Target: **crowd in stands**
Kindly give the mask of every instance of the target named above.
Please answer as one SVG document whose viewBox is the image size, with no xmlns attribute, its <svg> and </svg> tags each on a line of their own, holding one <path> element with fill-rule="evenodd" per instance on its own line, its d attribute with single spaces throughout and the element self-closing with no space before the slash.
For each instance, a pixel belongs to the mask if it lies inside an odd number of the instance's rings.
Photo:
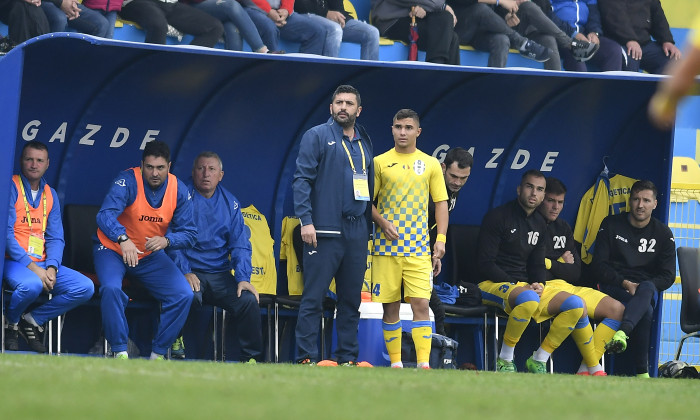
<svg viewBox="0 0 700 420">
<path fill-rule="evenodd" d="M 224 49 L 243 50 L 243 40 L 254 53 L 283 53 L 279 39 L 300 44 L 299 52 L 334 57 L 339 57 L 341 42 L 361 44 L 361 60 L 379 60 L 380 37 L 404 43 L 415 43 L 425 54 L 426 62 L 460 65 L 460 45 L 489 53 L 488 67 L 505 67 L 509 50 L 515 50 L 525 57 L 543 63 L 545 69 L 577 71 L 646 71 L 650 73 L 662 73 L 667 63 L 680 58 L 681 52 L 677 47 L 659 0 L 641 0 L 633 2 L 618 0 L 371 0 L 370 24 L 353 17 L 354 9 L 349 0 L 167 0 L 49 0 L 0 0 L 0 21 L 8 25 L 10 35 L 0 41 L 0 54 L 33 37 L 47 33 L 70 30 L 112 39 L 117 17 L 137 24 L 145 33 L 145 43 L 164 44 L 170 27 L 192 36 L 191 45 L 214 47 L 222 40 Z"/>
</svg>

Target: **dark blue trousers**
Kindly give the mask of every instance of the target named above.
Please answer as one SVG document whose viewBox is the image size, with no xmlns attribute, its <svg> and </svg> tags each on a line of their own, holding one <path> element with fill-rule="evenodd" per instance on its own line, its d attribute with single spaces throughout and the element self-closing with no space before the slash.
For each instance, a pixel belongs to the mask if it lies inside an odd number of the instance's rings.
<svg viewBox="0 0 700 420">
<path fill-rule="evenodd" d="M 244 291 L 239 298 L 237 292 L 238 283 L 230 272 L 208 273 L 193 271 L 200 280 L 200 292 L 195 292 L 195 300 L 220 307 L 232 314 L 236 323 L 240 350 L 239 360 L 246 362 L 252 358 L 261 361 L 262 357 L 262 337 L 260 309 L 254 295 L 248 291 Z"/>
<path fill-rule="evenodd" d="M 575 60 L 572 53 L 569 49 L 561 49 L 560 54 L 563 61 L 564 69 L 568 71 L 577 71 L 584 72 L 588 71 L 588 64 L 592 64 L 598 71 L 621 71 L 623 60 L 622 49 L 618 43 L 608 38 L 601 36 L 599 49 L 592 59 L 587 62 L 580 62 Z"/>
<path fill-rule="evenodd" d="M 335 278 L 336 284 L 337 303 L 336 322 L 337 348 L 335 356 L 339 364 L 356 360 L 359 350 L 357 337 L 362 286 L 366 269 L 368 232 L 366 219 L 362 217 L 344 220 L 342 228 L 342 236 L 334 237 L 317 237 L 317 248 L 304 243 L 303 263 L 304 267 L 304 287 L 296 329 L 296 340 L 300 359 L 308 358 L 315 361 L 319 361 L 318 337 L 323 301 L 332 279 Z"/>
<path fill-rule="evenodd" d="M 141 259 L 136 267 L 127 267 L 120 255 L 98 243 L 93 248 L 94 261 L 97 275 L 100 282 L 101 310 L 104 333 L 114 352 L 126 351 L 128 342 L 128 326 L 125 311 L 129 298 L 122 290 L 122 280 L 126 274 L 140 282 L 161 305 L 160 321 L 152 345 L 152 352 L 164 355 L 177 337 L 186 321 L 193 296 L 192 290 L 188 282 L 172 260 L 162 251 L 155 252 Z"/>
<path fill-rule="evenodd" d="M 625 305 L 625 309 L 621 323 L 620 328 L 630 339 L 628 343 L 628 351 L 632 352 L 635 368 L 638 373 L 644 373 L 648 372 L 648 356 L 653 313 L 659 295 L 653 283 L 649 281 L 643 281 L 639 285 L 634 295 L 630 295 L 626 290 L 621 287 L 606 285 L 601 285 L 601 291 L 616 299 Z"/>
<path fill-rule="evenodd" d="M 627 71 L 638 72 L 640 69 L 646 71 L 651 74 L 663 74 L 665 68 L 671 60 L 670 58 L 666 56 L 663 50 L 662 44 L 652 41 L 642 46 L 642 60 L 634 60 L 627 56 L 627 63 L 623 62 L 623 70 Z M 624 45 L 623 49 L 626 53 L 626 48 Z"/>
</svg>

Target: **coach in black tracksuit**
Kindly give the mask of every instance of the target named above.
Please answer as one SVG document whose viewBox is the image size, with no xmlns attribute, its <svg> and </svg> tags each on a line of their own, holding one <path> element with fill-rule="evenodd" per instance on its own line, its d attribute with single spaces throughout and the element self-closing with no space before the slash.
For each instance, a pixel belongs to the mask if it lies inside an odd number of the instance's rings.
<svg viewBox="0 0 700 420">
<path fill-rule="evenodd" d="M 630 212 L 606 217 L 602 223 L 596 239 L 592 270 L 603 292 L 625 304 L 625 310 L 619 331 L 613 338 L 613 342 L 619 339 L 619 333 L 625 333 L 622 341 L 631 336 L 630 344 L 633 348 L 635 366 L 638 376 L 648 376 L 648 353 L 653 309 L 660 293 L 670 287 L 675 281 L 675 244 L 672 232 L 665 224 L 650 216 L 656 206 L 657 188 L 649 181 L 638 181 L 631 188 L 630 203 Z"/>
</svg>

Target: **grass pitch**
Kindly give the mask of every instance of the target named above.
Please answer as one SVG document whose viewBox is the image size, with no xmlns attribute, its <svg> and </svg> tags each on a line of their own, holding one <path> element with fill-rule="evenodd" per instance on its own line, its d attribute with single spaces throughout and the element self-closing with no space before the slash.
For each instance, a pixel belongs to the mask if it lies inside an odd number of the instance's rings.
<svg viewBox="0 0 700 420">
<path fill-rule="evenodd" d="M 619 377 L 580 377 L 568 375 L 498 374 L 490 372 L 399 369 L 380 368 L 314 367 L 279 364 L 244 365 L 233 363 L 121 360 L 68 356 L 54 357 L 29 354 L 5 354 L 0 357 L 0 417 L 5 420 L 44 419 L 193 419 L 380 419 L 384 420 L 465 418 L 514 420 L 529 419 L 670 419 L 697 418 L 695 401 L 700 390 L 700 381 L 688 379 L 642 379 Z"/>
</svg>

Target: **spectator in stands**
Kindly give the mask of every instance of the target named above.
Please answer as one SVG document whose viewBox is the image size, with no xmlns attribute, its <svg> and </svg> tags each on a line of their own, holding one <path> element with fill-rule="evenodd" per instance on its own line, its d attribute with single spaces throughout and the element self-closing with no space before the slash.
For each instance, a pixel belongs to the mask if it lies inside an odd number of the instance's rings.
<svg viewBox="0 0 700 420">
<path fill-rule="evenodd" d="M 509 27 L 501 17 L 495 13 L 489 3 L 496 4 L 496 0 L 447 0 L 447 4 L 452 7 L 457 18 L 455 29 L 462 44 L 472 45 L 475 49 L 489 53 L 488 66 L 500 68 L 506 67 L 508 53 L 511 47 L 518 50 L 522 56 L 540 62 L 549 61 L 550 51 L 545 47 L 524 37 Z"/>
<path fill-rule="evenodd" d="M 427 0 L 414 1 L 404 0 L 372 0 L 371 16 L 372 24 L 378 28 L 381 36 L 403 42 L 408 42 L 412 17 L 416 18 L 418 38 L 417 43 L 418 48 L 426 52 L 426 62 L 456 65 L 460 65 L 459 48 L 459 38 L 454 29 L 457 20 L 451 7 L 442 0 L 433 1 Z"/>
<path fill-rule="evenodd" d="M 37 141 L 29 141 L 24 145 L 20 160 L 20 174 L 12 177 L 10 191 L 8 220 L 6 240 L 6 255 L 3 278 L 6 289 L 13 291 L 6 313 L 7 319 L 5 342 L 7 350 L 18 350 L 18 335 L 22 336 L 33 351 L 46 354 L 43 337 L 43 325 L 50 320 L 89 300 L 95 291 L 92 281 L 83 275 L 61 264 L 64 246 L 63 229 L 58 197 L 55 190 L 48 185 L 43 177 L 49 166 L 49 158 L 47 146 Z M 53 298 L 29 312 L 24 312 L 42 292 L 51 293 Z"/>
<path fill-rule="evenodd" d="M 205 12 L 184 3 L 173 0 L 125 0 L 119 15 L 123 18 L 137 23 L 146 33 L 145 42 L 155 44 L 165 44 L 169 25 L 182 32 L 194 36 L 191 45 L 214 47 L 222 36 L 224 29 L 220 20 Z"/>
<path fill-rule="evenodd" d="M 577 39 L 573 39 L 561 30 L 543 11 L 537 4 L 529 0 L 500 0 L 497 10 L 505 19 L 506 23 L 522 35 L 552 50 L 551 59 L 545 62 L 544 68 L 548 70 L 561 70 L 561 57 L 558 50 L 569 50 L 575 59 L 579 61 L 586 61 L 592 58 L 598 49 L 600 45 Z"/>
<path fill-rule="evenodd" d="M 303 263 L 304 271 L 304 287 L 296 330 L 296 338 L 300 364 L 313 364 L 319 361 L 317 340 L 324 297 L 334 276 L 336 283 L 337 304 L 336 320 L 337 342 L 336 359 L 339 364 L 356 365 L 359 351 L 357 335 L 359 322 L 359 309 L 367 259 L 367 245 L 371 229 L 371 202 L 374 170 L 372 166 L 373 148 L 369 135 L 356 121 L 362 110 L 360 93 L 349 84 L 336 87 L 330 106 L 330 117 L 326 123 L 309 129 L 302 137 L 293 182 L 295 214 L 301 221 L 301 237 L 304 243 Z"/>
<path fill-rule="evenodd" d="M 681 52 L 676 46 L 667 20 L 659 0 L 638 0 L 634 1 L 618 0 L 599 0 L 599 6 L 604 33 L 622 46 L 624 57 L 623 70 L 635 72 L 642 70 L 655 74 L 661 74 L 669 61 L 681 59 Z"/>
<path fill-rule="evenodd" d="M 113 38 L 115 25 L 117 17 L 117 12 L 121 10 L 123 2 L 123 0 L 83 0 L 82 5 L 102 15 L 107 20 L 108 28 L 105 38 Z"/>
<path fill-rule="evenodd" d="M 12 47 L 29 39 L 50 32 L 48 21 L 44 12 L 40 7 L 41 0 L 0 0 L 0 21 L 8 25 L 8 36 L 2 40 L 4 42 L 0 46 L 0 53 L 7 53 Z"/>
<path fill-rule="evenodd" d="M 142 284 L 161 305 L 160 321 L 153 340 L 150 359 L 162 359 L 177 337 L 187 318 L 193 294 L 187 281 L 173 261 L 162 251 L 167 248 L 175 249 L 192 247 L 197 233 L 194 223 L 191 197 L 185 185 L 170 173 L 170 152 L 166 143 L 156 140 L 147 143 L 143 151 L 141 165 L 121 172 L 114 181 L 97 215 L 97 238 L 93 250 L 96 273 L 100 282 L 102 321 L 106 337 L 116 358 L 127 359 L 128 327 L 124 311 L 129 299 L 122 289 L 122 280 L 126 275 Z M 176 227 L 166 234 L 171 221 Z"/>
<path fill-rule="evenodd" d="M 326 28 L 305 14 L 295 13 L 293 0 L 252 0 L 253 5 L 246 5 L 246 10 L 256 26 L 265 44 L 273 51 L 279 51 L 279 38 L 293 42 L 297 42 L 301 44 L 299 52 L 304 53 L 330 56 L 333 51 L 326 51 L 327 39 L 330 35 Z"/>
<path fill-rule="evenodd" d="M 184 2 L 208 13 L 221 21 L 224 28 L 224 49 L 240 51 L 244 48 L 242 41 L 245 40 L 253 52 L 264 53 L 270 52 L 268 47 L 264 44 L 258 31 L 255 25 L 240 3 L 236 0 L 183 0 Z"/>
<path fill-rule="evenodd" d="M 41 6 L 48 20 L 51 32 L 64 32 L 69 27 L 79 32 L 91 35 L 105 38 L 109 38 L 109 34 L 111 30 L 109 20 L 100 13 L 85 6 L 76 0 L 46 0 L 41 2 Z"/>
<path fill-rule="evenodd" d="M 667 69 L 671 77 L 662 81 L 654 96 L 652 98 L 649 105 L 649 114 L 653 123 L 662 128 L 669 129 L 675 120 L 676 108 L 680 99 L 689 93 L 695 82 L 695 76 L 700 73 L 700 16 L 699 14 L 692 26 L 692 31 L 689 37 L 686 58 L 678 62 L 678 64 Z"/>
<path fill-rule="evenodd" d="M 361 44 L 361 60 L 379 60 L 379 32 L 377 28 L 365 22 L 354 19 L 345 9 L 342 0 L 296 0 L 294 6 L 296 12 L 305 14 L 326 28 L 329 34 L 326 38 L 326 44 L 324 48 L 328 56 L 337 57 L 340 51 L 340 46 L 342 41 Z"/>
<path fill-rule="evenodd" d="M 187 279 L 197 302 L 215 305 L 225 310 L 235 318 L 237 328 L 241 361 L 254 363 L 262 357 L 262 334 L 258 292 L 250 282 L 252 250 L 248 230 L 245 225 L 240 208 L 240 203 L 229 191 L 219 184 L 224 174 L 222 161 L 215 152 L 202 152 L 195 159 L 192 172 L 193 184 L 188 186 L 188 191 L 192 198 L 194 222 L 197 230 L 196 241 L 192 247 L 168 250 L 167 252 Z M 181 350 L 184 359 L 184 346 L 174 350 Z M 177 224 L 173 223 L 170 228 L 177 229 Z M 171 355 L 175 356 L 176 352 L 172 350 Z"/>
<path fill-rule="evenodd" d="M 497 370 L 503 372 L 515 372 L 514 355 L 515 347 L 532 317 L 537 323 L 553 318 L 549 331 L 540 346 L 526 362 L 527 370 L 533 373 L 546 373 L 546 363 L 554 350 L 571 334 L 592 337 L 592 332 L 582 299 L 553 287 L 545 286 L 545 245 L 546 225 L 540 213 L 535 211 L 544 199 L 546 182 L 543 174 L 536 170 L 528 170 L 523 175 L 517 190 L 517 199 L 491 210 L 484 216 L 478 239 L 478 266 L 483 280 L 479 283 L 484 303 L 502 308 L 509 315 L 497 364 Z M 578 328 L 582 331 L 572 332 Z"/>
<path fill-rule="evenodd" d="M 585 304 L 585 316 L 600 322 L 594 332 L 587 328 L 576 328 L 572 333 L 572 337 L 581 352 L 583 359 L 577 374 L 582 375 L 607 376 L 600 364 L 600 360 L 605 350 L 603 345 L 610 340 L 619 327 L 624 308 L 620 302 L 593 288 L 576 286 L 579 282 L 581 271 L 581 262 L 570 225 L 558 216 L 563 209 L 566 192 L 566 186 L 555 177 L 547 177 L 544 200 L 538 208 L 539 213 L 543 216 L 546 222 L 545 248 L 546 288 L 552 287 L 575 295 L 583 299 Z"/>
<path fill-rule="evenodd" d="M 470 152 L 460 147 L 450 148 L 446 154 L 444 160 L 441 164 L 444 180 L 448 197 L 447 202 L 449 214 L 455 207 L 458 194 L 469 178 L 473 164 L 473 158 Z M 446 335 L 444 327 L 445 311 L 441 301 L 438 295 L 438 287 L 451 287 L 446 284 L 435 282 L 431 295 L 429 305 L 434 314 L 435 324 L 435 329 L 438 334 Z M 437 238 L 437 225 L 435 217 L 435 203 L 431 200 L 428 207 L 428 221 L 430 240 L 430 249 L 433 249 Z M 437 258 L 434 274 L 435 278 L 441 271 L 441 260 Z"/>
<path fill-rule="evenodd" d="M 449 220 L 448 197 L 441 168 L 437 159 L 417 149 L 417 139 L 421 132 L 419 116 L 414 110 L 402 109 L 393 118 L 392 131 L 395 147 L 374 159 L 375 183 L 373 217 L 376 226 L 372 254 L 372 301 L 383 303 L 382 329 L 392 368 L 403 368 L 401 357 L 402 328 L 399 316 L 403 285 L 404 296 L 410 301 L 413 317 L 411 334 L 415 345 L 417 365 L 418 369 L 430 369 L 429 362 L 432 343 L 432 330 L 429 315 L 432 273 L 440 268 L 440 260 L 444 255 L 447 229 Z M 428 208 L 431 197 L 435 205 L 436 239 L 431 255 L 428 219 Z"/>
<path fill-rule="evenodd" d="M 569 36 L 580 41 L 585 41 L 599 45 L 599 49 L 589 62 L 601 71 L 620 71 L 622 67 L 622 56 L 619 45 L 611 39 L 603 36 L 599 11 L 597 5 L 597 0 L 535 0 L 549 18 L 563 31 Z M 568 71 L 577 71 L 584 72 L 588 71 L 587 63 L 575 59 L 570 49 L 560 49 L 564 69 Z"/>
<path fill-rule="evenodd" d="M 630 212 L 606 217 L 601 224 L 596 240 L 592 271 L 595 279 L 599 282 L 601 291 L 620 301 L 626 306 L 619 329 L 605 346 L 606 350 L 614 353 L 624 351 L 627 347 L 627 340 L 630 339 L 637 376 L 648 378 L 648 357 L 653 311 L 660 294 L 674 283 L 676 274 L 674 237 L 670 229 L 657 219 L 652 217 L 652 212 L 657 206 L 657 189 L 651 181 L 637 181 L 632 185 L 630 199 Z"/>
</svg>

